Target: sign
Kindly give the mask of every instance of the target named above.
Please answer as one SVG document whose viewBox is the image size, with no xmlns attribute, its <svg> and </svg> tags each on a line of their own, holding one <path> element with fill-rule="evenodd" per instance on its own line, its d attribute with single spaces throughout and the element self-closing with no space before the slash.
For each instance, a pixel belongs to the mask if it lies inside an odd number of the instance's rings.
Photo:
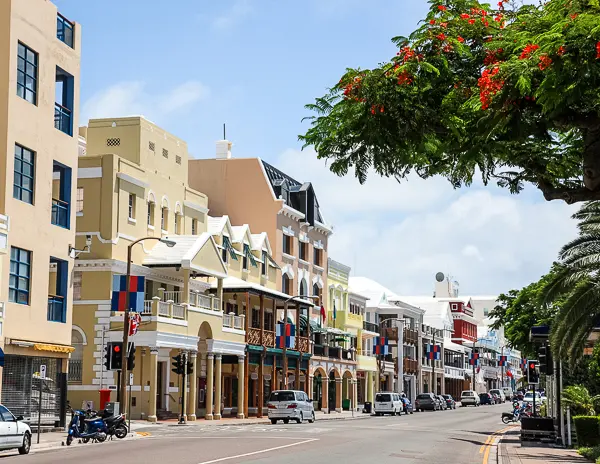
<svg viewBox="0 0 600 464">
<path fill-rule="evenodd" d="M 130 276 L 130 306 L 129 310 L 136 312 L 142 312 L 144 305 L 144 299 L 145 277 L 141 276 Z M 111 304 L 111 311 L 124 311 L 126 304 L 126 275 L 113 275 L 113 282 Z"/>
<path fill-rule="evenodd" d="M 47 370 L 47 366 L 42 364 L 41 366 L 40 364 L 40 378 L 44 380 L 46 379 Z"/>
<path fill-rule="evenodd" d="M 133 372 L 132 374 L 131 372 L 129 375 L 129 385 L 132 386 L 133 386 L 134 376 Z"/>
</svg>

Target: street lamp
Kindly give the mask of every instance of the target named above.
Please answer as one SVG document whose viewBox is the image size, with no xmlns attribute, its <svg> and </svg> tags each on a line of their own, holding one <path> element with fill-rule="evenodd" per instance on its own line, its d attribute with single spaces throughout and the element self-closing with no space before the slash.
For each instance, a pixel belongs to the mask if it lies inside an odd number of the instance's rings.
<svg viewBox="0 0 600 464">
<path fill-rule="evenodd" d="M 132 251 L 133 246 L 145 240 L 156 240 L 165 244 L 171 249 L 177 243 L 167 238 L 149 237 L 143 237 L 133 242 L 128 246 L 127 253 L 126 291 L 126 302 L 124 314 L 123 337 L 122 366 L 120 378 L 121 378 L 121 386 L 120 399 L 122 405 L 127 405 L 127 383 L 126 379 L 128 366 L 128 352 L 129 324 L 130 294 L 130 286 Z"/>
<path fill-rule="evenodd" d="M 407 321 L 405 318 L 387 318 L 382 320 L 381 320 L 379 324 L 382 329 L 383 326 L 390 325 L 391 321 L 401 322 L 403 330 L 406 325 Z M 381 377 L 384 373 L 385 367 L 385 355 L 379 355 L 379 368 L 380 372 L 378 376 L 379 386 L 381 382 Z M 397 343 L 398 347 L 398 365 L 403 357 L 403 348 L 402 350 L 402 354 L 401 356 L 400 339 L 399 334 Z M 398 378 L 397 386 L 400 394 L 400 384 L 403 388 L 403 379 Z M 399 364 L 397 367 L 399 373 Z M 380 333 L 381 337 L 384 333 Z"/>
<path fill-rule="evenodd" d="M 293 300 L 296 298 L 310 299 L 320 301 L 320 296 L 296 295 L 290 297 L 284 301 L 284 320 L 283 335 L 284 339 L 283 348 L 283 377 L 284 389 L 288 390 L 287 373 L 288 368 L 287 357 L 287 344 L 285 338 L 287 333 L 288 315 L 288 302 Z M 307 318 L 307 324 L 309 324 L 308 317 Z M 300 364 L 301 363 L 302 359 L 299 359 Z M 296 320 L 297 324 L 300 322 Z"/>
</svg>

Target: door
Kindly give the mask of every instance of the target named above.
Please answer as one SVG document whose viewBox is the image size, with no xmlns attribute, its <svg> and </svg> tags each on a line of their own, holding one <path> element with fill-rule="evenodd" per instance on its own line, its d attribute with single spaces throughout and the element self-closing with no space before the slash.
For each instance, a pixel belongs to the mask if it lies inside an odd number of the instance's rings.
<svg viewBox="0 0 600 464">
<path fill-rule="evenodd" d="M 9 447 L 17 445 L 20 445 L 20 440 L 18 435 L 17 424 L 15 417 L 10 413 L 6 407 L 0 405 L 0 415 L 2 418 L 1 435 L 0 442 L 2 445 L 2 447 Z"/>
<path fill-rule="evenodd" d="M 297 394 L 301 402 L 300 403 L 303 413 L 303 417 L 305 420 L 311 418 L 311 414 L 309 405 L 308 396 L 303 392 L 302 392 L 297 393 Z"/>
<path fill-rule="evenodd" d="M 156 406 L 157 410 L 162 409 L 163 387 L 163 379 L 164 361 L 162 362 L 158 362 L 157 371 L 156 397 Z"/>
</svg>

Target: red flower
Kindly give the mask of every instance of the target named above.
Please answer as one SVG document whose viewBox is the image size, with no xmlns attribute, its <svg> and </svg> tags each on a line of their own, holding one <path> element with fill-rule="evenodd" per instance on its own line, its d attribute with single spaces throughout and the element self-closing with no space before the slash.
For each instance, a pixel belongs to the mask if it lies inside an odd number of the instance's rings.
<svg viewBox="0 0 600 464">
<path fill-rule="evenodd" d="M 535 50 L 539 49 L 539 45 L 535 44 L 528 44 L 524 49 L 522 53 L 519 58 L 519 59 L 523 60 L 524 59 L 528 59 Z"/>
<path fill-rule="evenodd" d="M 572 20 L 576 19 L 578 15 L 576 12 L 575 14 L 571 14 L 570 17 Z"/>
<path fill-rule="evenodd" d="M 457 39 L 460 43 L 464 43 L 465 41 L 465 39 L 460 36 L 458 36 Z"/>
<path fill-rule="evenodd" d="M 435 37 L 441 41 L 444 41 L 446 39 L 446 35 L 444 33 L 441 33 Z"/>
<path fill-rule="evenodd" d="M 485 27 L 489 27 L 489 22 L 487 21 L 485 21 L 484 24 Z"/>
<path fill-rule="evenodd" d="M 410 75 L 408 71 L 404 70 L 403 72 L 399 74 L 397 84 L 400 85 L 408 85 L 412 84 L 413 80 L 411 75 Z"/>
<path fill-rule="evenodd" d="M 558 49 L 557 52 L 558 56 L 562 56 L 566 53 L 566 49 L 565 47 L 561 45 Z"/>
<path fill-rule="evenodd" d="M 380 107 L 380 113 L 384 113 L 384 107 L 382 104 Z"/>
<path fill-rule="evenodd" d="M 443 47 L 443 51 L 446 53 L 448 53 L 452 51 L 453 49 L 453 47 L 449 44 L 447 44 Z"/>
<path fill-rule="evenodd" d="M 467 22 L 472 25 L 473 24 L 475 23 L 475 20 L 473 19 L 471 19 Z"/>
<path fill-rule="evenodd" d="M 600 41 L 598 42 L 597 42 L 596 46 L 596 50 L 597 54 L 596 59 L 600 59 Z"/>
<path fill-rule="evenodd" d="M 440 22 L 440 26 L 443 28 L 447 28 L 447 24 L 446 22 L 442 22 L 441 24 Z"/>
<path fill-rule="evenodd" d="M 486 69 L 483 71 L 482 76 L 478 81 L 478 85 L 480 89 L 480 100 L 483 110 L 487 110 L 492 102 L 492 97 L 501 90 L 504 85 L 504 81 L 495 76 L 499 73 L 499 69 L 496 65 L 492 70 Z"/>
<path fill-rule="evenodd" d="M 432 19 L 428 22 L 432 25 L 435 25 L 436 23 L 437 22 L 433 19 Z"/>
<path fill-rule="evenodd" d="M 443 5 L 439 5 L 438 8 L 438 10 L 443 11 L 447 11 L 447 8 Z"/>
<path fill-rule="evenodd" d="M 494 17 L 494 21 L 499 22 L 501 22 L 503 20 L 503 16 L 500 14 L 499 14 Z"/>
<path fill-rule="evenodd" d="M 469 19 L 470 17 L 470 15 L 465 13 L 464 13 L 460 15 L 460 18 L 465 19 Z"/>
<path fill-rule="evenodd" d="M 552 59 L 546 55 L 545 54 L 541 56 L 540 57 L 540 61 L 538 64 L 539 69 L 543 71 L 547 69 L 551 64 L 552 63 Z"/>
<path fill-rule="evenodd" d="M 376 114 L 376 105 L 372 105 L 371 110 L 371 114 Z"/>
</svg>

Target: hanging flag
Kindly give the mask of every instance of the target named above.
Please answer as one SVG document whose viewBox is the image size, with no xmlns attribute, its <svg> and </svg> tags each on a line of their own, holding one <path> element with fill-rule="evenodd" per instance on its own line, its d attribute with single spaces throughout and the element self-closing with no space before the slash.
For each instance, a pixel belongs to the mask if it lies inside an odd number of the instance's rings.
<svg viewBox="0 0 600 464">
<path fill-rule="evenodd" d="M 471 303 L 470 300 L 469 300 L 466 305 L 467 308 L 472 309 Z"/>
<path fill-rule="evenodd" d="M 507 356 L 500 356 L 498 363 L 499 366 L 501 367 L 506 366 L 507 362 Z"/>
<path fill-rule="evenodd" d="M 137 313 L 130 313 L 129 316 L 130 321 L 129 322 L 129 336 L 133 336 L 134 335 L 138 332 L 141 322 L 141 314 L 136 312 Z"/>
<path fill-rule="evenodd" d="M 527 365 L 527 359 L 521 359 L 520 367 L 522 372 L 525 372 Z"/>
<path fill-rule="evenodd" d="M 479 353 L 471 353 L 469 359 L 469 365 L 474 366 L 478 366 L 479 364 Z"/>
<path fill-rule="evenodd" d="M 376 337 L 375 339 L 375 343 L 373 346 L 373 354 L 378 355 L 384 355 L 384 356 L 389 354 L 389 350 L 388 339 L 387 337 Z"/>
<path fill-rule="evenodd" d="M 336 306 L 335 301 L 334 299 L 333 306 L 333 318 L 335 321 L 337 313 L 336 312 Z"/>
<path fill-rule="evenodd" d="M 434 360 L 441 360 L 441 345 L 437 345 L 429 344 L 427 346 L 427 359 Z"/>
<path fill-rule="evenodd" d="M 507 377 L 508 377 L 512 378 L 513 376 L 512 370 L 509 368 L 506 373 Z"/>
<path fill-rule="evenodd" d="M 295 325 L 288 323 L 287 325 L 281 322 L 277 324 L 276 333 L 276 347 L 283 349 L 284 347 L 284 342 L 286 348 L 295 348 Z M 284 330 L 286 331 L 285 336 L 284 335 Z"/>
<path fill-rule="evenodd" d="M 326 319 L 326 313 L 325 309 L 323 305 L 321 305 L 320 310 L 321 317 L 322 323 L 324 323 Z"/>
<path fill-rule="evenodd" d="M 140 312 L 143 310 L 144 304 L 145 277 L 141 276 L 130 276 L 130 299 L 129 310 L 135 312 Z M 111 305 L 111 311 L 124 311 L 126 308 L 126 275 L 113 275 L 113 283 Z"/>
</svg>

